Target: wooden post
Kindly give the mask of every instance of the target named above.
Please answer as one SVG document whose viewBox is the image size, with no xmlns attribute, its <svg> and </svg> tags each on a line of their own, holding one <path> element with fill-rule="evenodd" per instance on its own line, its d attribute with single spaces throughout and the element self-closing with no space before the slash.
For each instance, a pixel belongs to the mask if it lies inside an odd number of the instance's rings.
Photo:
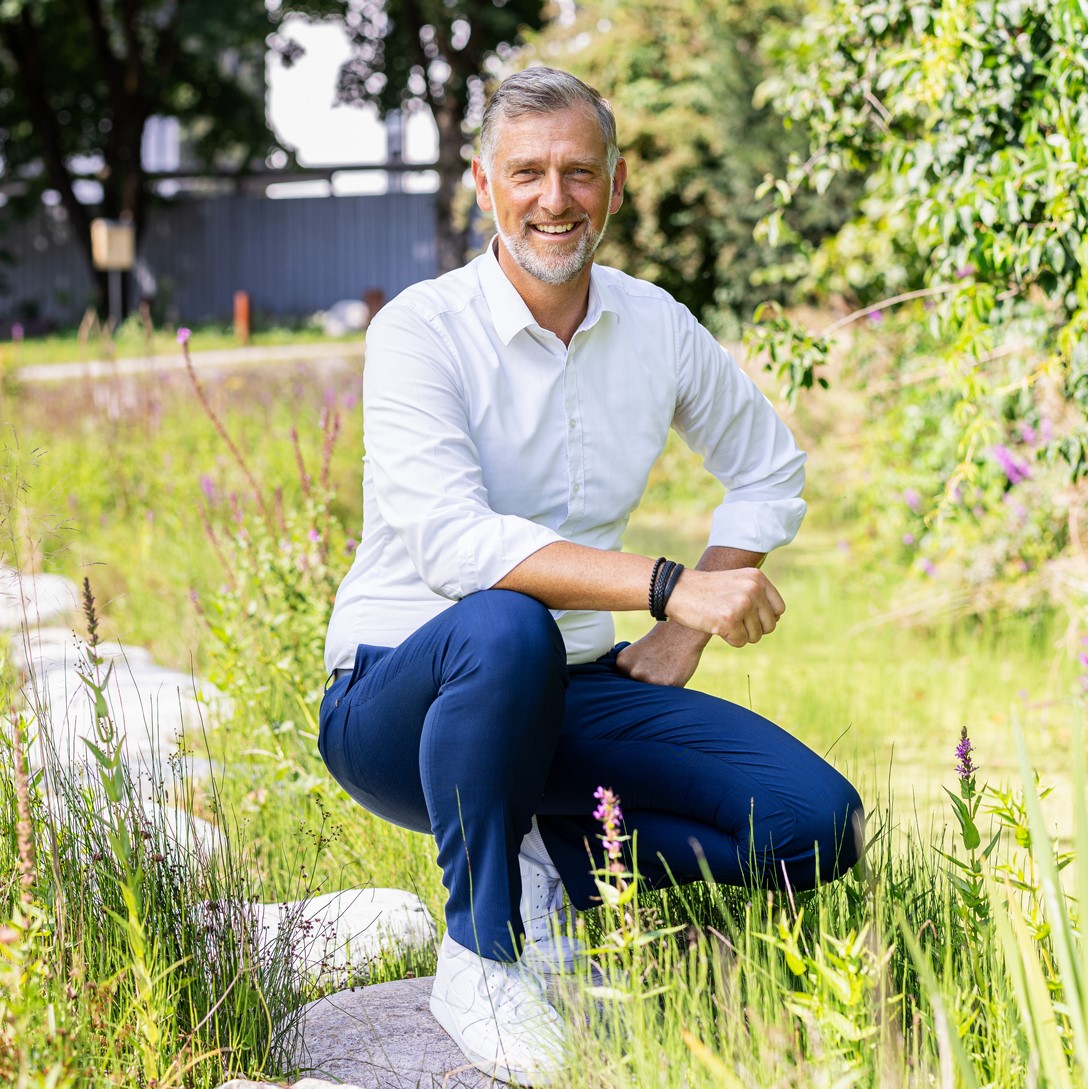
<svg viewBox="0 0 1088 1089">
<path fill-rule="evenodd" d="M 249 344 L 251 337 L 250 314 L 250 299 L 247 291 L 240 290 L 235 292 L 233 301 L 234 311 L 233 321 L 235 338 L 241 345 Z"/>
<path fill-rule="evenodd" d="M 375 287 L 366 290 L 363 295 L 363 301 L 367 307 L 368 315 L 368 321 L 373 319 L 377 313 L 385 303 L 385 291 L 381 288 Z"/>
</svg>

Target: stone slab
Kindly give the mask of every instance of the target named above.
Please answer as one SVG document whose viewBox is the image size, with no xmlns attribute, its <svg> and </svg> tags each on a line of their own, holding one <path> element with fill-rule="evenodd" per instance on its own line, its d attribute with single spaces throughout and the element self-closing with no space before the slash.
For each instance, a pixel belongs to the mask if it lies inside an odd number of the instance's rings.
<svg viewBox="0 0 1088 1089">
<path fill-rule="evenodd" d="M 361 1089 L 482 1089 L 487 1086 L 505 1085 L 473 1068 L 430 1012 L 429 999 L 434 977 L 422 977 L 357 988 L 333 994 L 309 1004 L 304 1010 L 296 1062 L 302 1074 L 351 1084 Z"/>
<path fill-rule="evenodd" d="M 0 565 L 0 631 L 16 631 L 22 628 L 31 629 L 70 614 L 79 608 L 79 590 L 73 582 L 61 576 L 49 574 L 28 574 Z"/>
<path fill-rule="evenodd" d="M 324 894 L 305 901 L 250 905 L 260 946 L 265 949 L 274 949 L 281 927 L 287 922 L 292 932 L 292 956 L 299 970 L 311 978 L 334 986 L 367 974 L 369 965 L 384 952 L 421 949 L 434 943 L 437 929 L 426 907 L 416 894 L 397 889 L 365 887 Z"/>
</svg>

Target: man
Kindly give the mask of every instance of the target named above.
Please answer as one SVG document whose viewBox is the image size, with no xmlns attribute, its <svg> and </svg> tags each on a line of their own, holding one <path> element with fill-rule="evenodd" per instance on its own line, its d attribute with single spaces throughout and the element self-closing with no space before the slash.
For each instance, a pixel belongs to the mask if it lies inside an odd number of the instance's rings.
<svg viewBox="0 0 1088 1089">
<path fill-rule="evenodd" d="M 772 880 L 803 888 L 838 875 L 858 859 L 861 803 L 851 784 L 791 736 L 744 708 L 685 688 L 711 635 L 739 648 L 773 631 L 786 606 L 759 567 L 766 552 L 792 539 L 802 519 L 803 455 L 766 400 L 693 316 L 662 290 L 592 262 L 608 219 L 621 205 L 626 175 L 610 107 L 596 92 L 564 72 L 535 66 L 506 80 L 489 101 L 473 171 L 479 207 L 494 214 L 498 237 L 467 267 L 407 290 L 382 310 L 369 329 L 364 386 L 364 531 L 354 565 L 339 589 L 325 656 L 333 679 L 322 705 L 320 750 L 334 776 L 364 807 L 393 822 L 434 835 L 449 900 L 430 1008 L 471 1061 L 490 1074 L 525 1084 L 546 1084 L 563 1064 L 563 1028 L 539 985 L 539 971 L 560 968 L 572 951 L 554 936 L 564 890 L 577 910 L 594 903 L 594 789 L 603 784 L 622 797 L 628 832 L 638 832 L 639 870 L 648 885 L 699 880 L 702 857 L 718 881 Z M 673 426 L 728 490 L 710 528 L 710 544 L 696 570 L 620 551 L 620 537 Z M 639 642 L 615 648 L 611 611 L 648 609 L 660 620 Z"/>
</svg>

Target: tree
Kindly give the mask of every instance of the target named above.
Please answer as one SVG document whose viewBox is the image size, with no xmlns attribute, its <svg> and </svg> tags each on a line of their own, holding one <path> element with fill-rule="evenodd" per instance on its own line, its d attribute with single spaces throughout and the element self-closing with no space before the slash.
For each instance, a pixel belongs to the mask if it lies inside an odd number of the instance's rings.
<svg viewBox="0 0 1088 1089">
<path fill-rule="evenodd" d="M 515 43 L 525 31 L 539 28 L 544 21 L 545 0 L 348 0 L 346 22 L 355 53 L 339 74 L 339 99 L 345 103 L 374 103 L 382 114 L 404 107 L 428 107 L 438 128 L 438 193 L 437 204 L 438 260 L 440 271 L 455 268 L 465 259 L 468 224 L 459 221 L 457 199 L 470 156 L 470 133 L 482 113 L 486 72 L 493 58 Z"/>
<path fill-rule="evenodd" d="M 8 214 L 37 206 L 45 189 L 55 190 L 89 264 L 91 209 L 77 198 L 78 169 L 94 163 L 103 198 L 98 214 L 132 221 L 138 237 L 146 223 L 149 193 L 140 151 L 148 118 L 158 115 L 178 117 L 188 137 L 197 168 L 239 170 L 265 158 L 274 145 L 264 114 L 264 72 L 268 48 L 280 49 L 289 62 L 299 47 L 271 35 L 288 8 L 314 18 L 343 8 L 334 0 L 299 0 L 270 10 L 264 3 L 211 0 L 0 0 L 0 165 L 6 177 L 20 180 L 24 189 L 9 202 Z"/>
<path fill-rule="evenodd" d="M 754 194 L 766 176 L 784 172 L 791 152 L 804 145 L 803 131 L 788 132 L 770 106 L 754 104 L 754 93 L 767 72 L 759 41 L 769 21 L 794 17 L 800 8 L 794 0 L 759 0 L 745 4 L 716 0 L 586 0 L 573 20 L 554 22 L 532 39 L 519 60 L 537 59 L 569 70 L 601 90 L 617 112 L 621 150 L 628 161 L 630 177 L 623 206 L 610 225 L 601 253 L 601 260 L 659 284 L 722 332 L 734 335 L 757 304 L 779 288 L 767 281 L 773 267 L 785 292 L 782 269 L 788 250 L 753 240 L 753 230 L 765 211 Z M 794 231 L 814 245 L 848 219 L 857 185 L 852 179 L 818 199 L 800 199 L 788 212 Z"/>
<path fill-rule="evenodd" d="M 1088 73 L 1084 61 L 1088 8 L 1081 0 L 847 0 L 813 0 L 809 19 L 782 37 L 777 52 L 782 68 L 765 90 L 785 113 L 807 124 L 813 142 L 777 187 L 781 212 L 799 191 L 851 170 L 867 173 L 866 216 L 849 230 L 864 240 L 895 235 L 899 252 L 912 252 L 921 277 L 892 299 L 879 300 L 879 287 L 896 286 L 863 270 L 852 283 L 862 314 L 879 317 L 923 294 L 932 308 L 909 316 L 911 325 L 928 329 L 930 359 L 924 368 L 907 352 L 896 385 L 917 390 L 899 448 L 905 470 L 924 472 L 915 506 L 932 508 L 920 527 L 935 543 L 928 563 L 978 571 L 977 554 L 1002 541 L 1002 553 L 978 575 L 978 583 L 1031 579 L 1059 600 L 1084 579 L 1088 564 L 1088 227 Z M 793 385 L 807 385 L 827 357 L 829 342 L 778 316 L 765 327 L 765 339 Z"/>
</svg>

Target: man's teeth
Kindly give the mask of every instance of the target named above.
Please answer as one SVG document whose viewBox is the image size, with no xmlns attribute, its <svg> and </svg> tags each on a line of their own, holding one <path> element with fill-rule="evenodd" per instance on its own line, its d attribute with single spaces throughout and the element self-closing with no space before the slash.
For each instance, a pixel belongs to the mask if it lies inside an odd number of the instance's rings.
<svg viewBox="0 0 1088 1089">
<path fill-rule="evenodd" d="M 558 225 L 538 224 L 534 225 L 536 229 L 545 233 L 554 234 L 566 233 L 574 229 L 575 225 L 574 223 Z"/>
</svg>

